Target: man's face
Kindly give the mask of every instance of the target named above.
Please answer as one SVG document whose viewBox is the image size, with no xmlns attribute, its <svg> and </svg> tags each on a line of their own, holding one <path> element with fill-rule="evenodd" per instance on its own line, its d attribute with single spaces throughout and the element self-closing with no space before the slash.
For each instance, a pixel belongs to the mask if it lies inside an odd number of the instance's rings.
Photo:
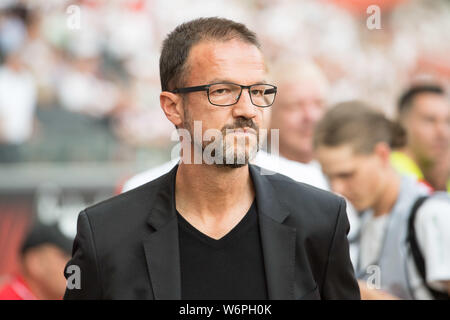
<svg viewBox="0 0 450 320">
<path fill-rule="evenodd" d="M 414 100 L 413 105 L 405 118 L 404 123 L 407 133 L 408 147 L 416 156 L 419 161 L 432 164 L 445 154 L 450 146 L 450 106 L 448 101 L 443 96 L 432 93 L 424 93 L 417 96 Z"/>
<path fill-rule="evenodd" d="M 222 132 L 224 157 L 231 149 L 234 153 L 235 164 L 231 167 L 238 167 L 237 160 L 245 158 L 245 164 L 257 150 L 259 129 L 262 125 L 263 116 L 267 109 L 254 106 L 251 102 L 248 90 L 244 89 L 237 104 L 223 107 L 213 105 L 208 101 L 207 92 L 193 92 L 184 98 L 184 112 L 183 127 L 190 131 L 193 138 L 194 121 L 202 121 L 202 134 L 209 129 L 215 129 Z M 265 82 L 266 71 L 264 61 L 260 50 L 254 46 L 238 40 L 231 40 L 226 42 L 208 41 L 200 42 L 191 49 L 188 59 L 188 74 L 184 87 L 203 85 L 220 82 L 230 82 L 243 85 L 249 85 Z M 202 144 L 203 150 L 210 142 L 206 141 Z"/>
<path fill-rule="evenodd" d="M 321 146 L 317 150 L 316 156 L 322 167 L 323 171 L 328 178 L 333 191 L 347 198 L 358 211 L 366 210 L 374 205 L 379 197 L 383 186 L 383 176 L 384 172 L 382 161 L 375 153 L 368 155 L 355 154 L 351 145 L 342 145 L 344 146 L 332 147 Z"/>
<path fill-rule="evenodd" d="M 30 274 L 34 282 L 38 283 L 42 294 L 44 292 L 46 299 L 61 299 L 64 294 L 66 286 L 66 281 L 63 274 L 64 268 L 70 257 L 69 255 L 56 246 L 51 244 L 43 244 L 26 252 L 24 259 L 24 263 L 28 274 Z"/>
<path fill-rule="evenodd" d="M 278 87 L 278 96 L 272 114 L 272 123 L 271 128 L 280 128 L 280 147 L 285 150 L 292 150 L 295 154 L 308 157 L 312 154 L 313 150 L 312 140 L 315 126 L 325 113 L 325 91 L 323 83 L 313 77 L 309 82 L 305 79 L 298 79 L 298 81 L 281 82 Z"/>
<path fill-rule="evenodd" d="M 60 249 L 54 246 L 49 246 L 44 253 L 45 257 L 45 264 L 48 270 L 47 274 L 45 278 L 47 286 L 49 293 L 54 294 L 55 299 L 62 298 L 65 291 L 66 285 L 65 277 L 61 274 L 61 270 L 64 270 L 65 265 L 69 261 L 70 257 L 69 255 Z"/>
</svg>

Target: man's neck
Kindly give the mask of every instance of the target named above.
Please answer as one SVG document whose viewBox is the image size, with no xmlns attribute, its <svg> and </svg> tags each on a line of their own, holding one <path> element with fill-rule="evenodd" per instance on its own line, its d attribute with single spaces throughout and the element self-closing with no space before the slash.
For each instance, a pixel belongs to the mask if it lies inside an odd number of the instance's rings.
<svg viewBox="0 0 450 320">
<path fill-rule="evenodd" d="M 180 163 L 177 173 L 175 194 L 177 211 L 190 215 L 196 215 L 200 217 L 210 216 L 214 216 L 219 219 L 224 215 L 243 206 L 251 205 L 253 201 L 255 194 L 248 166 L 237 168 L 222 167 L 213 165 L 201 164 L 186 164 Z"/>
<path fill-rule="evenodd" d="M 401 151 L 411 159 L 419 168 L 422 172 L 424 171 L 428 171 L 433 165 L 432 161 L 426 160 L 428 159 L 418 157 L 410 148 L 406 147 L 401 150 Z"/>
<path fill-rule="evenodd" d="M 289 160 L 307 164 L 313 160 L 313 153 L 295 152 L 293 151 L 288 148 L 282 148 L 280 145 L 280 150 L 279 155 Z"/>
<path fill-rule="evenodd" d="M 409 148 L 405 147 L 398 150 L 403 153 L 408 157 L 417 165 L 418 165 L 418 158 L 417 160 L 414 154 Z"/>
<path fill-rule="evenodd" d="M 181 163 L 177 172 L 175 188 L 176 209 L 185 219 L 199 231 L 216 240 L 221 238 L 233 229 L 242 219 L 250 208 L 255 197 L 255 193 L 249 171 L 248 166 L 237 168 L 218 167 L 214 165 L 198 164 L 192 164 L 188 165 Z"/>
<path fill-rule="evenodd" d="M 387 182 L 386 186 L 382 191 L 378 200 L 373 207 L 374 217 L 385 215 L 390 213 L 394 206 L 398 198 L 400 190 L 400 177 L 395 173 L 393 169 L 390 169 L 388 173 L 386 174 L 385 178 Z"/>
</svg>

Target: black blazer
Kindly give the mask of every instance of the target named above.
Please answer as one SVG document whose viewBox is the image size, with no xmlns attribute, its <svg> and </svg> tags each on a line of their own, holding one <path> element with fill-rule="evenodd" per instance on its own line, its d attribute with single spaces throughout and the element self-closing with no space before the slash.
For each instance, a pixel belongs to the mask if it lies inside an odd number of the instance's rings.
<svg viewBox="0 0 450 320">
<path fill-rule="evenodd" d="M 64 298 L 69 299 L 181 299 L 181 292 L 178 229 L 175 207 L 175 179 L 178 166 L 175 166 L 171 171 L 155 180 L 123 194 L 119 195 L 86 209 L 79 214 L 76 237 L 73 248 L 73 256 L 66 266 L 77 265 L 81 272 L 81 289 L 67 289 Z M 255 190 L 269 299 L 360 299 L 359 290 L 349 256 L 349 247 L 346 235 L 349 230 L 345 201 L 336 195 L 293 180 L 280 174 L 261 175 L 259 166 L 248 165 Z M 66 279 L 72 274 L 65 273 Z"/>
</svg>

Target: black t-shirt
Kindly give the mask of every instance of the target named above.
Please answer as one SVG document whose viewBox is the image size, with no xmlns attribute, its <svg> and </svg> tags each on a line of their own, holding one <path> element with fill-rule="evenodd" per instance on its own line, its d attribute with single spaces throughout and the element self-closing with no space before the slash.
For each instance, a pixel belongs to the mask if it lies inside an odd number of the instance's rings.
<svg viewBox="0 0 450 320">
<path fill-rule="evenodd" d="M 250 209 L 238 224 L 228 233 L 220 239 L 216 240 L 204 234 L 191 225 L 177 212 L 178 216 L 181 274 L 182 299 L 197 299 L 201 300 L 212 299 L 235 299 L 239 300 L 250 299 L 262 300 L 267 298 L 267 292 L 262 249 L 259 230 L 257 210 L 255 200 Z"/>
</svg>

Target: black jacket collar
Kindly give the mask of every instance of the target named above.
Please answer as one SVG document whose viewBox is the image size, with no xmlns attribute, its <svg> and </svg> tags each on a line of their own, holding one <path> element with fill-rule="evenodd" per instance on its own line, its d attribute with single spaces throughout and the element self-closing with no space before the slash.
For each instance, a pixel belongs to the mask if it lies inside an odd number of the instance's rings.
<svg viewBox="0 0 450 320">
<path fill-rule="evenodd" d="M 277 198 L 276 192 L 270 181 L 266 175 L 262 175 L 260 167 L 253 165 L 249 165 L 249 169 L 254 186 L 259 214 L 263 214 L 281 224 L 289 214 L 288 210 L 284 208 Z M 147 221 L 153 228 L 157 230 L 176 217 L 175 198 L 175 181 L 178 165 L 176 165 L 171 171 L 161 178 L 161 186 L 155 198 L 153 207 Z"/>
</svg>

